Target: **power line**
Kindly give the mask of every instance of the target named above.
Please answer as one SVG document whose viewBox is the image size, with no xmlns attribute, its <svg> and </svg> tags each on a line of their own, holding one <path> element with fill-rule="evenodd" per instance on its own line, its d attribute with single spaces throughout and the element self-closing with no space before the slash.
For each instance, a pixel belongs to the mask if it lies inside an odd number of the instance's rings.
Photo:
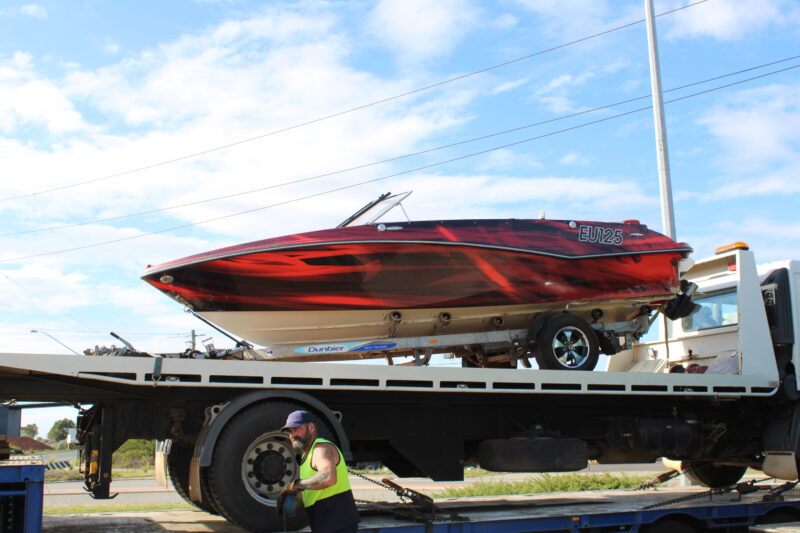
<svg viewBox="0 0 800 533">
<path fill-rule="evenodd" d="M 303 122 L 237 141 L 144 166 L 83 181 L 10 197 L 0 198 L 0 202 L 4 202 L 51 193 L 141 172 L 155 168 L 198 157 L 283 133 L 296 129 L 328 120 L 395 100 L 423 92 L 471 77 L 501 68 L 570 46 L 593 39 L 643 23 L 646 19 L 640 19 L 635 21 L 549 48 L 461 75 L 392 96 Z M 710 0 L 699 0 L 699 1 L 656 15 L 657 18 L 671 14 L 704 3 Z"/>
<path fill-rule="evenodd" d="M 133 240 L 140 238 L 169 232 L 218 221 L 296 202 L 342 191 L 435 167 L 470 158 L 574 130 L 630 115 L 651 109 L 652 106 L 647 106 L 547 133 L 445 160 L 421 166 L 407 170 L 301 197 L 204 220 L 140 234 L 71 248 L 14 258 L 0 259 L 0 263 L 13 262 L 75 251 Z M 799 68 L 799 64 L 778 70 L 676 98 L 663 102 L 667 104 L 677 102 L 783 72 Z"/>
<path fill-rule="evenodd" d="M 632 98 L 550 119 L 476 137 L 444 145 L 338 170 L 267 186 L 171 206 L 109 217 L 95 219 L 79 222 L 0 234 L 0 237 L 12 236 L 65 229 L 101 222 L 107 222 L 168 211 L 236 197 L 323 178 L 367 168 L 396 161 L 491 138 L 591 113 L 650 98 L 650 94 Z M 672 88 L 663 92 L 668 93 L 707 83 L 800 58 L 800 54 L 791 57 L 774 61 Z"/>
<path fill-rule="evenodd" d="M 39 294 L 39 298 L 52 308 L 56 312 L 65 316 L 81 326 L 92 330 L 92 327 L 75 317 L 67 311 L 63 311 L 56 309 L 54 305 L 49 298 Z M 27 287 L 4 272 L 0 271 L 0 274 L 12 283 L 16 285 L 28 294 L 36 295 L 38 291 Z M 94 329 L 92 333 L 98 333 L 98 330 Z"/>
</svg>

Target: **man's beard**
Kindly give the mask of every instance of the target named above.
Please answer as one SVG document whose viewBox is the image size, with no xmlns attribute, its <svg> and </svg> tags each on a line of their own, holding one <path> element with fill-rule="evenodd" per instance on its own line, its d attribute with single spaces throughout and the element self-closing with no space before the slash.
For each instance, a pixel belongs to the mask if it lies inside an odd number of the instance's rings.
<svg viewBox="0 0 800 533">
<path fill-rule="evenodd" d="M 304 437 L 294 436 L 291 438 L 291 442 L 294 449 L 299 452 L 303 452 L 306 448 L 311 439 L 311 435 L 307 432 Z"/>
</svg>

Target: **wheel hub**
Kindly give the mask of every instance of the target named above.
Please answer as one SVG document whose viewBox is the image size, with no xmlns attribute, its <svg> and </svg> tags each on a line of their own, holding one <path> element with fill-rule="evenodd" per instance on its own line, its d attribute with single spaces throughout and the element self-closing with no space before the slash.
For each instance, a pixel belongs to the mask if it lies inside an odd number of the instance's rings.
<svg viewBox="0 0 800 533">
<path fill-rule="evenodd" d="M 565 326 L 559 330 L 553 338 L 552 346 L 553 352 L 561 365 L 567 368 L 576 368 L 581 366 L 589 355 L 590 346 L 588 340 L 583 332 L 579 328 L 571 326 Z"/>
<path fill-rule="evenodd" d="M 247 449 L 242 460 L 242 475 L 246 482 L 246 489 L 257 499 L 275 499 L 282 488 L 286 486 L 296 478 L 298 469 L 295 453 L 288 435 L 282 432 L 272 432 L 261 436 L 254 440 Z"/>
</svg>

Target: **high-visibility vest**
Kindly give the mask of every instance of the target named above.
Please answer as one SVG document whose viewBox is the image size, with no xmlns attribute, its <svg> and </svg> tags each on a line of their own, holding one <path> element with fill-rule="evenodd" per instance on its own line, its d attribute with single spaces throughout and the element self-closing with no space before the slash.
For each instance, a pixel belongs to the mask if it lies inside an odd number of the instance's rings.
<svg viewBox="0 0 800 533">
<path fill-rule="evenodd" d="M 311 465 L 311 460 L 316 446 L 321 443 L 328 443 L 333 445 L 339 455 L 339 461 L 336 467 L 336 483 L 329 487 L 319 490 L 305 490 L 301 491 L 303 504 L 306 509 L 312 507 L 316 502 L 351 490 L 348 475 L 347 467 L 343 456 L 340 450 L 332 443 L 325 439 L 317 438 L 314 442 L 300 465 L 299 479 L 307 479 L 319 473 Z"/>
</svg>

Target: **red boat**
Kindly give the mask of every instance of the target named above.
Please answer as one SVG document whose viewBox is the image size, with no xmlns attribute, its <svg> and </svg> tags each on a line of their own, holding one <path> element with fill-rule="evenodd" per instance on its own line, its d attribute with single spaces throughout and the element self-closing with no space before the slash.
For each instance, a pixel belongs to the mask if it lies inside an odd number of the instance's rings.
<svg viewBox="0 0 800 533">
<path fill-rule="evenodd" d="M 624 321 L 644 306 L 655 306 L 673 297 L 679 284 L 678 265 L 692 250 L 634 221 L 613 223 L 528 219 L 427 221 L 353 225 L 268 239 L 212 251 L 145 269 L 143 279 L 213 323 L 252 342 L 267 346 L 332 342 L 525 328 L 540 314 L 567 311 L 582 321 Z"/>
</svg>

